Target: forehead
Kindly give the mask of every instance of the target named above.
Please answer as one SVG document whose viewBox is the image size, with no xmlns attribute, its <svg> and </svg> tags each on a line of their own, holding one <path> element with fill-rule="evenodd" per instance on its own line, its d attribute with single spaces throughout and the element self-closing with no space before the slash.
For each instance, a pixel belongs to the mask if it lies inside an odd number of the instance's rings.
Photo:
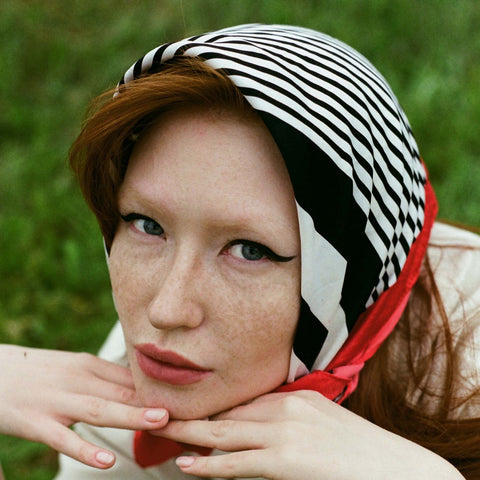
<svg viewBox="0 0 480 480">
<path fill-rule="evenodd" d="M 261 207 L 268 213 L 281 217 L 286 214 L 291 215 L 294 198 L 289 176 L 280 152 L 268 130 L 257 116 L 246 116 L 224 111 L 189 109 L 162 115 L 144 135 L 134 149 L 120 193 L 120 199 L 126 195 L 136 195 L 153 204 L 181 207 L 224 207 L 246 213 Z"/>
</svg>

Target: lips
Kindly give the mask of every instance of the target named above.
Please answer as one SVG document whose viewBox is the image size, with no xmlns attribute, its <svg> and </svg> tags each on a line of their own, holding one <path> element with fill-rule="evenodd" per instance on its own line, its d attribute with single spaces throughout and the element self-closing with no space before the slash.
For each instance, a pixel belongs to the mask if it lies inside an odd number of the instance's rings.
<svg viewBox="0 0 480 480">
<path fill-rule="evenodd" d="M 156 345 L 148 343 L 146 344 L 139 344 L 135 345 L 135 352 L 138 364 L 143 373 L 147 376 L 156 380 L 173 385 L 186 385 L 198 382 L 210 375 L 212 371 L 201 367 L 173 351 L 163 350 L 159 349 Z"/>
</svg>

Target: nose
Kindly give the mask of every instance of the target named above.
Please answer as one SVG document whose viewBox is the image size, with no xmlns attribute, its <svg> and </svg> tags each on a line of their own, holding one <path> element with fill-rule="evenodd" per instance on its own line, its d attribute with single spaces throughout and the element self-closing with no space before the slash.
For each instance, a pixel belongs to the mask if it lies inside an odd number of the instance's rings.
<svg viewBox="0 0 480 480">
<path fill-rule="evenodd" d="M 188 255 L 177 255 L 173 260 L 156 284 L 155 293 L 148 307 L 149 322 L 157 329 L 194 328 L 198 326 L 203 322 L 205 315 L 205 310 L 201 292 L 202 275 L 200 262 Z"/>
</svg>

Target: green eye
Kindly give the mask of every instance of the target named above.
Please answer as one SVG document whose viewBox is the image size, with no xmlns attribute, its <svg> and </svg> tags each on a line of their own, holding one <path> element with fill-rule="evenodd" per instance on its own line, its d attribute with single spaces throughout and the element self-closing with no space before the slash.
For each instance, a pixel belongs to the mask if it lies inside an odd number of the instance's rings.
<svg viewBox="0 0 480 480">
<path fill-rule="evenodd" d="M 154 220 L 146 216 L 139 214 L 133 213 L 126 215 L 121 215 L 121 217 L 125 222 L 129 223 L 131 222 L 135 229 L 143 233 L 156 236 L 163 235 L 164 231 L 160 224 Z"/>
<path fill-rule="evenodd" d="M 138 219 L 133 222 L 134 227 L 147 234 L 152 235 L 162 235 L 164 232 L 163 228 L 155 221 L 151 219 Z"/>
<path fill-rule="evenodd" d="M 235 240 L 229 244 L 227 250 L 230 255 L 241 260 L 244 260 L 252 262 L 259 261 L 266 259 L 276 262 L 287 262 L 295 258 L 294 256 L 290 257 L 284 257 L 275 253 L 269 248 L 261 244 L 247 240 Z"/>
<path fill-rule="evenodd" d="M 231 254 L 236 257 L 239 257 L 246 260 L 251 261 L 257 261 L 261 260 L 265 258 L 265 254 L 262 249 L 255 245 L 245 244 L 236 244 L 231 249 Z"/>
</svg>

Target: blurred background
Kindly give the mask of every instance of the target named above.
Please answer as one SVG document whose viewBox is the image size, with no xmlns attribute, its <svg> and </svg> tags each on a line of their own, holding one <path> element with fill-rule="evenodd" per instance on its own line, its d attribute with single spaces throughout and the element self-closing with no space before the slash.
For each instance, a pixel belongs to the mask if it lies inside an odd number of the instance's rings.
<svg viewBox="0 0 480 480">
<path fill-rule="evenodd" d="M 411 0 L 141 0 L 2 0 L 0 8 L 0 343 L 16 343 L 38 347 L 96 352 L 115 319 L 101 238 L 94 219 L 85 206 L 66 164 L 67 151 L 79 128 L 87 105 L 93 97 L 114 84 L 136 59 L 159 44 L 212 29 L 250 22 L 288 23 L 311 27 L 341 39 L 368 57 L 387 78 L 408 116 L 440 202 L 440 217 L 480 227 L 480 3 L 476 0 Z M 56 454 L 44 446 L 0 435 L 0 459 L 7 479 L 51 480 L 56 469 Z"/>
</svg>

